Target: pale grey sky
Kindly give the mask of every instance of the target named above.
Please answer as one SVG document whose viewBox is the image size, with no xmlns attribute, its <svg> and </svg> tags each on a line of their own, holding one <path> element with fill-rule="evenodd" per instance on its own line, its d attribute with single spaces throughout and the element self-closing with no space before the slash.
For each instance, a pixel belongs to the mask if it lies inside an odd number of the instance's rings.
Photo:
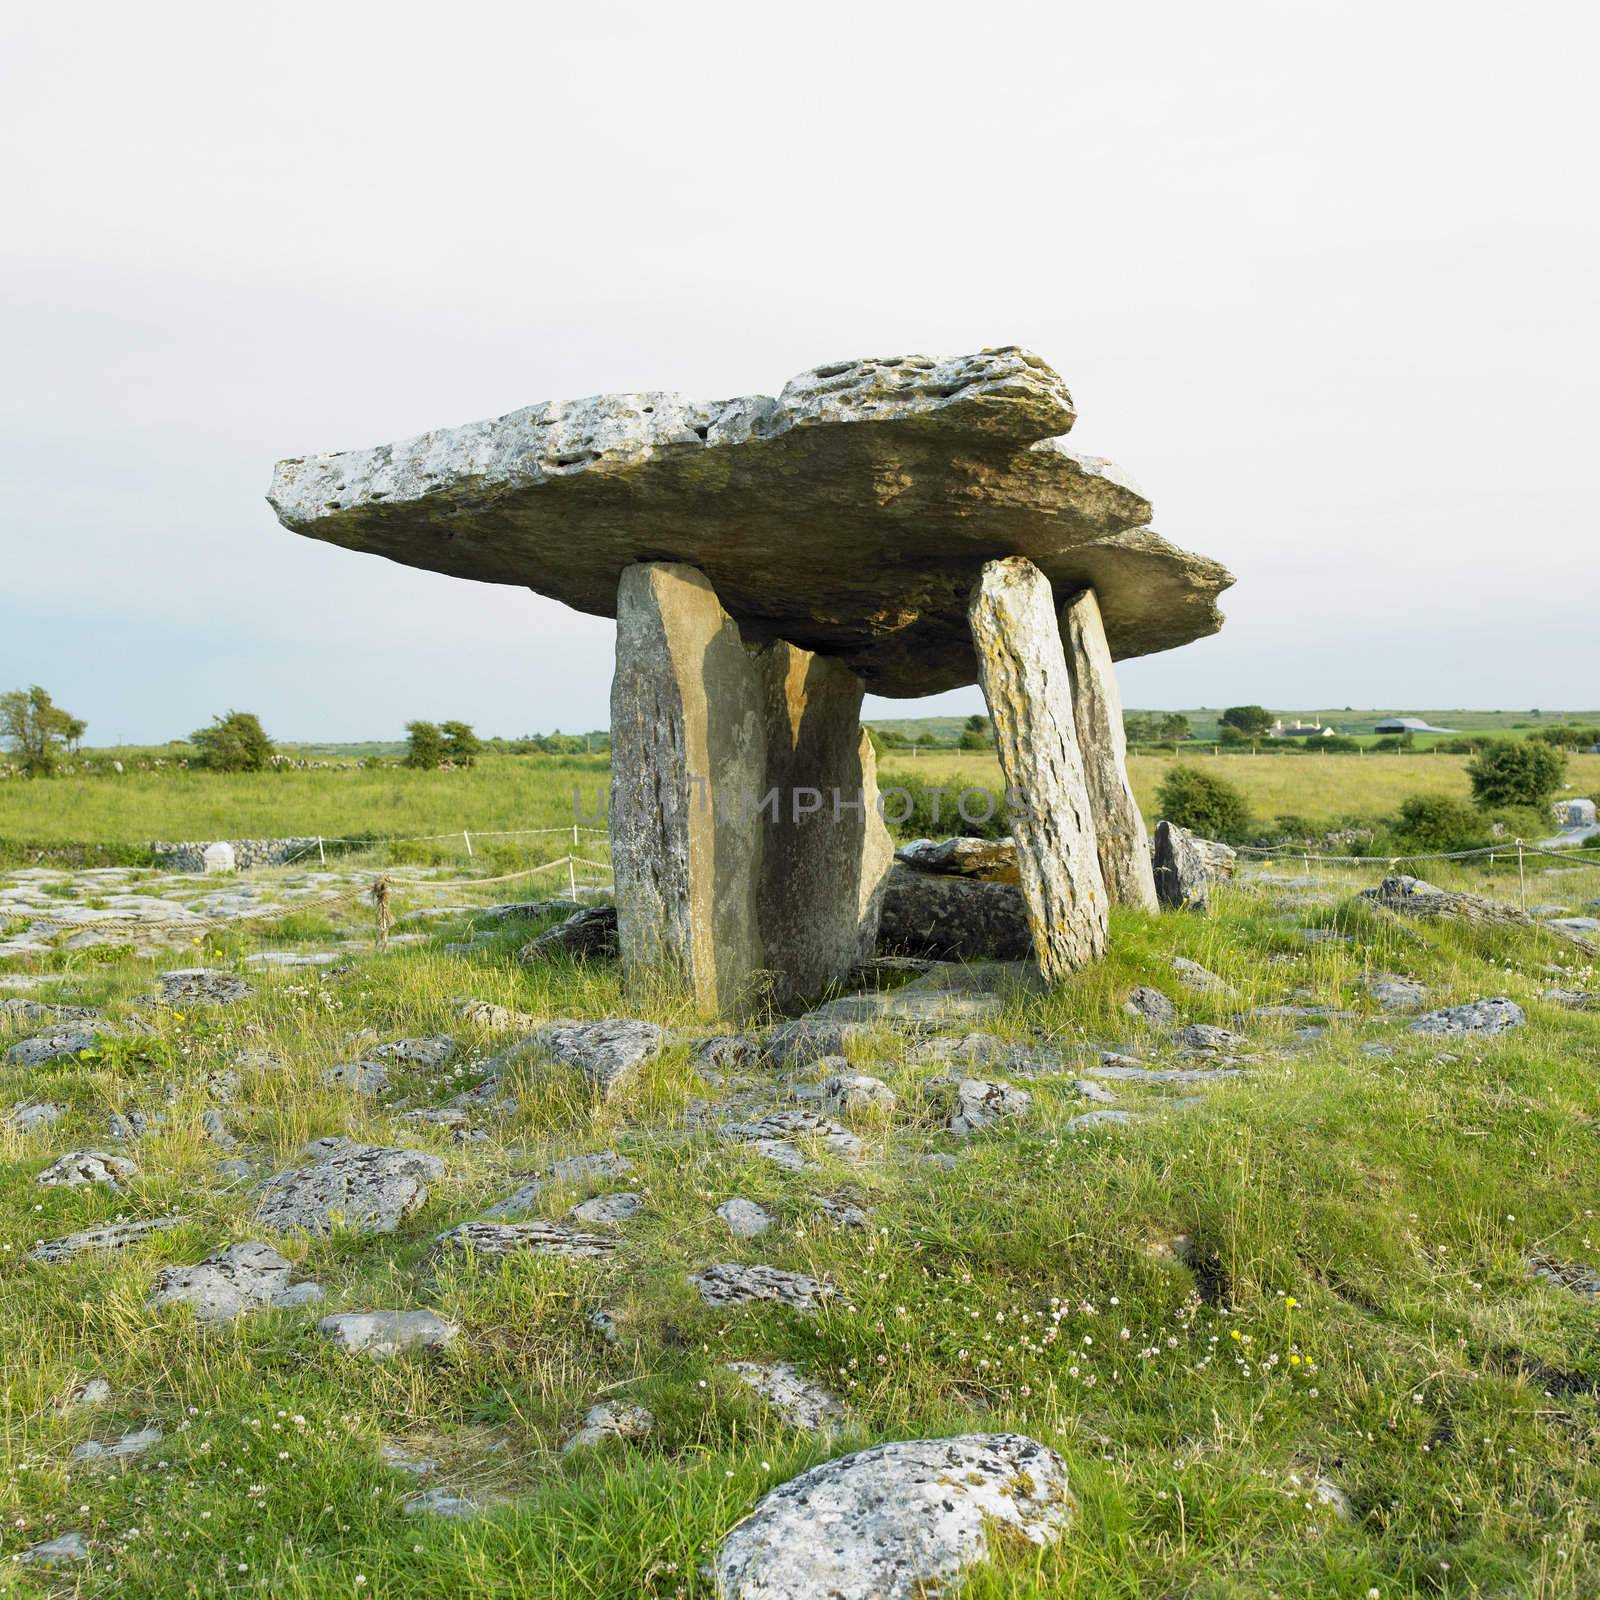
<svg viewBox="0 0 1600 1600">
<path fill-rule="evenodd" d="M 1155 501 L 1158 529 L 1237 572 L 1220 637 L 1122 669 L 1130 704 L 1593 706 L 1600 703 L 1599 563 L 1591 485 L 1600 391 L 1594 8 L 1577 3 L 1074 3 L 540 4 L 91 4 L 8 8 L 0 28 L 0 127 L 8 157 L 0 236 L 4 424 L 0 447 L 0 689 L 38 680 L 91 725 L 90 742 L 180 736 L 229 705 L 253 709 L 283 738 L 393 737 L 411 716 L 461 716 L 494 733 L 604 724 L 613 627 L 522 591 L 461 583 L 332 549 L 281 531 L 262 499 L 277 456 L 363 446 L 557 397 L 656 387 L 708 398 L 777 388 L 796 371 L 841 357 L 1025 343 L 1065 374 L 1080 409 L 1074 444 L 1125 465 Z M 939 704 L 976 709 L 976 689 Z"/>
</svg>

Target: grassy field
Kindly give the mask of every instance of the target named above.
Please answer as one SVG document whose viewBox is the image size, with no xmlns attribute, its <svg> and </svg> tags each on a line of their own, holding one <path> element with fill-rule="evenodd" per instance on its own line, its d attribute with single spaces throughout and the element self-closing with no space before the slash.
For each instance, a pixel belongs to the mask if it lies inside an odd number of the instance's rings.
<svg viewBox="0 0 1600 1600">
<path fill-rule="evenodd" d="M 453 954 L 472 917 L 430 922 L 428 943 L 383 954 L 361 947 L 358 908 L 303 914 L 252 939 L 225 930 L 174 957 L 63 948 L 31 969 L 50 996 L 100 1007 L 114 1031 L 91 1057 L 0 1071 L 0 1107 L 49 1099 L 61 1121 L 29 1136 L 0 1120 L 0 1596 L 191 1600 L 218 1595 L 405 1600 L 708 1600 L 701 1565 L 762 1494 L 815 1462 L 877 1440 L 1016 1429 L 1062 1452 L 1079 1505 L 1054 1548 L 1004 1542 L 959 1591 L 969 1600 L 1255 1600 L 1284 1597 L 1589 1600 L 1600 1591 L 1600 1328 L 1592 1301 L 1530 1272 L 1531 1261 L 1600 1270 L 1600 1018 L 1541 1002 L 1548 984 L 1600 987 L 1547 933 L 1481 934 L 1380 920 L 1338 888 L 1307 896 L 1271 885 L 1225 893 L 1212 917 L 1116 915 L 1111 959 L 1050 993 L 1015 989 L 989 1029 L 1048 1058 L 1026 1115 L 963 1141 L 944 1131 L 949 1081 L 887 1028 L 851 1054 L 899 1096 L 892 1116 L 846 1117 L 865 1145 L 859 1162 L 813 1147 L 794 1173 L 704 1129 L 693 1107 L 739 1088 L 781 1103 L 786 1085 L 770 1067 L 714 1081 L 696 1067 L 688 1018 L 668 1000 L 625 999 L 612 966 L 516 959 L 529 924 Z M 445 1165 L 423 1209 L 390 1235 L 273 1236 L 254 1217 L 248 1181 L 226 1176 L 203 1124 L 221 1069 L 240 1075 L 221 1113 L 256 1175 L 293 1165 L 307 1140 L 328 1134 L 433 1151 Z M 560 1154 L 620 1150 L 643 1206 L 607 1260 L 441 1258 L 431 1242 Z M 506 1069 L 504 1115 L 474 1111 L 475 1143 L 410 1117 L 470 1087 L 515 1035 L 461 1022 L 457 996 L 489 998 L 535 1018 L 647 1015 L 675 1029 L 670 1047 L 606 1101 L 534 1050 Z M 1077 1082 L 1107 1045 L 1163 1062 L 1169 1050 L 1121 1012 L 1134 983 L 1161 988 L 1189 1021 L 1244 1026 L 1248 1071 L 1193 1087 L 1110 1082 L 1132 1124 L 1081 1130 Z M 267 1238 L 328 1292 L 321 1308 L 256 1313 L 220 1330 L 145 1305 L 156 1270 L 249 1238 Z M 1413 976 L 1437 1005 L 1504 993 L 1528 1007 L 1528 1026 L 1492 1040 L 1432 1041 L 1373 1011 L 1363 974 Z M 344 1356 L 315 1330 L 321 1313 L 372 1308 L 435 1308 L 462 1328 L 446 1354 L 375 1361 Z M 817 1314 L 702 1306 L 686 1276 L 713 1261 L 759 1262 L 826 1280 L 838 1291 Z M 729 1359 L 788 1360 L 841 1397 L 847 1420 L 832 1439 L 791 1429 L 727 1370 Z M 441 1033 L 460 1049 L 450 1070 L 404 1070 L 377 1100 L 324 1085 L 323 1070 L 386 1040 Z M 182 1224 L 135 1248 L 47 1267 L 26 1258 L 34 1242 L 111 1219 L 174 1214 Z M 196 961 L 249 974 L 253 993 L 229 1008 L 141 1006 L 159 968 Z M 120 1149 L 140 1166 L 124 1193 L 37 1186 L 44 1165 L 71 1148 Z M 656 1422 L 647 1439 L 564 1456 L 559 1446 L 600 1399 L 645 1404 Z M 154 1425 L 165 1439 L 121 1469 L 71 1464 L 73 1447 Z M 3 1559 L 70 1530 L 89 1541 L 89 1562 L 52 1576 Z M 259 947 L 346 950 L 346 970 L 257 972 L 242 959 Z M 437 1484 L 487 1507 L 465 1521 L 401 1514 L 406 1498 Z M 738 1194 L 779 1219 L 759 1240 L 735 1242 L 713 1208 Z M 164 1117 L 134 1145 L 106 1144 L 107 1117 L 140 1109 Z M 817 1213 L 818 1196 L 847 1196 L 870 1211 L 870 1227 L 837 1229 Z M 1235 992 L 1202 996 L 1176 980 L 1174 955 L 1202 962 Z M 521 891 L 402 888 L 400 908 Z M 1308 1038 L 1294 1016 L 1236 1017 L 1282 1003 L 1333 1008 Z M 556 1185 L 532 1213 L 556 1221 L 591 1190 Z M 421 1480 L 393 1470 L 385 1448 L 439 1463 Z M 63 1404 L 89 1378 L 111 1386 L 98 1409 Z"/>
<path fill-rule="evenodd" d="M 133 843 L 154 840 L 316 835 L 394 836 L 571 827 L 576 795 L 580 821 L 594 823 L 609 779 L 607 757 L 486 757 L 467 771 L 414 772 L 401 768 L 285 771 L 232 775 L 171 771 L 0 783 L 0 841 Z M 1179 760 L 1207 762 L 1242 790 L 1262 821 L 1290 813 L 1324 826 L 1355 816 L 1391 815 L 1408 794 L 1438 792 L 1467 797 L 1466 757 L 1443 755 L 1327 755 L 1135 756 L 1129 764 L 1137 795 L 1148 817 L 1154 815 L 1154 792 L 1163 774 Z M 885 785 L 905 777 L 927 784 L 999 786 L 998 766 L 992 753 L 941 752 L 914 756 L 897 750 L 883 757 L 880 770 Z M 1600 756 L 1576 755 L 1569 759 L 1569 781 L 1575 794 L 1600 794 Z"/>
</svg>

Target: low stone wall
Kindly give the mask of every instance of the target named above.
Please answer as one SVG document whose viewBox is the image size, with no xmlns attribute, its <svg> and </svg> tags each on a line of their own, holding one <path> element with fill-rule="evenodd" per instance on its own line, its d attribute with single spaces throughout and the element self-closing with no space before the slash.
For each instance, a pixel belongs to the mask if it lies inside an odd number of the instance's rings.
<svg viewBox="0 0 1600 1600">
<path fill-rule="evenodd" d="M 272 839 L 235 839 L 226 841 L 233 850 L 237 870 L 280 865 L 290 860 L 318 859 L 318 840 L 316 836 Z M 217 840 L 177 842 L 154 841 L 150 847 L 156 866 L 167 871 L 203 873 L 205 869 L 204 852 Z"/>
</svg>

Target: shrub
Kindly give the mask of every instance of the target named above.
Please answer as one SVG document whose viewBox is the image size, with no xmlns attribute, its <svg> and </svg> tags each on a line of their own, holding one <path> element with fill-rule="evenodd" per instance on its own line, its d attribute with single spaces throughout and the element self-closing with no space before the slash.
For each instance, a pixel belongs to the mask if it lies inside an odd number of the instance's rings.
<svg viewBox="0 0 1600 1600">
<path fill-rule="evenodd" d="M 470 766 L 475 756 L 481 752 L 482 744 L 472 727 L 464 722 L 453 720 L 444 722 L 439 729 L 442 740 L 444 758 L 458 765 Z"/>
<path fill-rule="evenodd" d="M 438 768 L 444 758 L 445 749 L 443 733 L 439 726 L 431 722 L 418 720 L 404 725 L 409 744 L 403 765 L 414 769 L 429 770 Z"/>
<path fill-rule="evenodd" d="M 992 789 L 957 784 L 931 785 L 897 774 L 892 781 L 882 783 L 884 818 L 892 833 L 899 838 L 942 838 L 957 834 L 995 839 L 1009 836 L 1012 823 L 1004 794 Z M 908 813 L 905 797 L 911 798 Z M 990 815 L 981 817 L 987 808 Z"/>
<path fill-rule="evenodd" d="M 1261 705 L 1244 705 L 1226 708 L 1220 717 L 1221 727 L 1234 729 L 1246 737 L 1265 736 L 1272 727 L 1272 715 Z"/>
<path fill-rule="evenodd" d="M 190 741 L 196 748 L 195 764 L 207 770 L 226 772 L 262 771 L 269 765 L 274 754 L 274 745 L 255 714 L 230 710 L 227 715 L 214 718 L 212 724 L 191 734 Z"/>
<path fill-rule="evenodd" d="M 1548 807 L 1565 774 L 1567 763 L 1565 754 L 1551 745 L 1531 740 L 1498 740 L 1486 746 L 1467 766 L 1474 798 L 1480 807 L 1526 806 L 1543 809 Z"/>
<path fill-rule="evenodd" d="M 1251 819 L 1248 804 L 1241 792 L 1225 781 L 1193 766 L 1179 765 L 1171 768 L 1156 793 L 1158 814 L 1162 818 L 1210 839 L 1228 843 L 1242 843 L 1251 835 Z"/>
<path fill-rule="evenodd" d="M 21 767 L 29 777 L 53 775 L 62 750 L 75 744 L 86 730 L 86 724 L 55 705 L 49 693 L 37 685 L 0 695 L 0 737 L 8 742 Z"/>
<path fill-rule="evenodd" d="M 1411 796 L 1403 802 L 1392 825 L 1394 835 L 1401 848 L 1422 852 L 1449 852 L 1479 848 L 1489 842 L 1489 827 L 1483 813 L 1464 801 L 1448 796 L 1425 794 Z"/>
</svg>

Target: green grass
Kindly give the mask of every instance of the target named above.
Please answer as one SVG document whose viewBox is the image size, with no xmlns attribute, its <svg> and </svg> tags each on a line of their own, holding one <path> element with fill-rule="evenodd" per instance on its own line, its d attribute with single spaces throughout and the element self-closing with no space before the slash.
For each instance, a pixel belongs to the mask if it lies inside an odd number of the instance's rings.
<svg viewBox="0 0 1600 1600">
<path fill-rule="evenodd" d="M 514 1113 L 465 1146 L 389 1107 L 323 1088 L 321 1069 L 355 1053 L 354 1039 L 452 1032 L 470 1063 L 461 1078 L 400 1077 L 397 1100 L 442 1103 L 506 1040 L 458 1024 L 451 997 L 476 994 L 542 1017 L 642 1014 L 686 1026 L 671 1000 L 625 1001 L 612 967 L 515 961 L 524 928 L 463 957 L 443 951 L 464 924 L 446 922 L 427 947 L 355 954 L 348 974 L 253 973 L 254 996 L 231 1009 L 151 1013 L 130 1003 L 165 962 L 61 951 L 46 962 L 74 997 L 156 1025 L 80 1062 L 2 1075 L 0 1105 L 49 1097 L 67 1117 L 43 1135 L 0 1134 L 0 1553 L 75 1527 L 93 1539 L 90 1568 L 48 1580 L 0 1565 L 0 1595 L 113 1594 L 132 1600 L 242 1595 L 548 1600 L 709 1594 L 698 1568 L 761 1494 L 813 1462 L 877 1439 L 1017 1428 L 1067 1457 L 1080 1514 L 1056 1548 L 1002 1548 L 961 1590 L 968 1597 L 1522 1596 L 1574 1600 L 1600 1593 L 1600 1312 L 1528 1274 L 1530 1255 L 1600 1267 L 1600 1019 L 1539 1002 L 1547 984 L 1597 985 L 1548 934 L 1480 934 L 1379 919 L 1333 885 L 1324 904 L 1230 892 L 1212 917 L 1116 915 L 1111 958 L 1051 993 L 1015 992 L 996 1030 L 1058 1051 L 1066 1076 L 1032 1079 L 1029 1118 L 958 1144 L 940 1130 L 944 1090 L 886 1033 L 859 1053 L 900 1095 L 894 1117 L 859 1122 L 869 1159 L 791 1174 L 691 1126 L 690 1102 L 717 1092 L 692 1066 L 686 1037 L 605 1104 L 568 1072 L 533 1060 L 513 1071 Z M 445 1357 L 376 1363 L 339 1357 L 314 1331 L 315 1313 L 261 1313 L 221 1332 L 143 1307 L 155 1269 L 261 1233 L 242 1185 L 220 1182 L 200 1125 L 206 1075 L 250 1049 L 279 1061 L 248 1067 L 228 1120 L 268 1171 L 324 1133 L 434 1149 L 448 1169 L 423 1211 L 393 1236 L 274 1240 L 328 1290 L 326 1310 L 434 1306 L 465 1330 Z M 1252 1023 L 1255 1069 L 1176 1109 L 1186 1091 L 1133 1087 L 1122 1100 L 1144 1120 L 1109 1132 L 1072 1133 L 1074 1063 L 1133 1034 L 1119 1005 L 1136 981 L 1162 987 L 1192 1021 L 1295 998 L 1357 1011 L 1304 1043 L 1291 1020 Z M 608 1147 L 629 1153 L 646 1207 L 611 1262 L 438 1263 L 429 1242 L 554 1154 Z M 1440 1045 L 1370 1014 L 1359 979 L 1368 970 L 1417 976 L 1440 1003 L 1505 993 L 1528 1006 L 1530 1025 L 1501 1039 Z M 819 1315 L 707 1312 L 685 1274 L 713 1260 L 760 1261 L 829 1278 L 840 1292 Z M 791 1359 L 846 1400 L 849 1431 L 831 1444 L 790 1432 L 721 1368 L 746 1356 Z M 32 1176 L 63 1149 L 103 1147 L 110 1111 L 159 1107 L 169 1120 L 135 1149 L 142 1171 L 127 1195 L 37 1188 Z M 46 1268 L 23 1260 L 33 1241 L 111 1218 L 175 1211 L 185 1226 L 128 1253 Z M 464 1524 L 399 1516 L 415 1485 L 381 1463 L 385 1441 L 438 1457 L 441 1482 L 478 1492 L 495 1508 Z M 558 1445 L 598 1398 L 638 1400 L 658 1418 L 644 1443 L 564 1458 Z M 154 1422 L 168 1438 L 148 1459 L 121 1473 L 67 1468 L 71 1445 Z M 734 1193 L 761 1201 L 782 1219 L 764 1239 L 736 1244 L 712 1213 Z M 836 1232 L 813 1215 L 813 1196 L 844 1192 L 872 1208 L 872 1229 Z M 1237 988 L 1239 999 L 1197 997 L 1174 982 L 1172 954 L 1198 959 Z M 353 906 L 276 930 L 280 944 L 363 930 Z M 264 942 L 225 932 L 179 958 L 226 968 Z M 108 1410 L 64 1412 L 61 1398 L 92 1374 L 113 1384 Z M 1319 1475 L 1339 1483 L 1355 1508 L 1347 1524 L 1311 1499 Z M 1299 923 L 1331 927 L 1353 942 L 1307 945 Z M 1178 1233 L 1194 1241 L 1188 1267 L 1155 1248 Z M 547 1193 L 540 1213 L 556 1219 L 585 1190 Z M 615 1344 L 588 1327 L 602 1305 L 617 1319 Z M 917 1158 L 959 1148 L 949 1172 Z M 403 888 L 401 909 L 443 897 Z"/>
</svg>

